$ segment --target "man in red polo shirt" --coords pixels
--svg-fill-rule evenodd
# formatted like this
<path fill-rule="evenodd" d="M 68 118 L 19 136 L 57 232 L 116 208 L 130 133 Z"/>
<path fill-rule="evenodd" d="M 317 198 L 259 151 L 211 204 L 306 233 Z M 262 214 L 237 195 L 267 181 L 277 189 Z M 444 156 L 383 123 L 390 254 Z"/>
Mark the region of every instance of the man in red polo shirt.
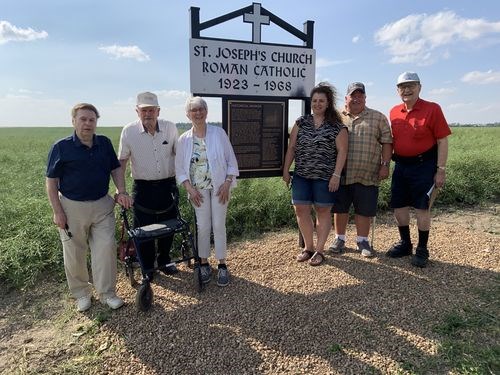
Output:
<path fill-rule="evenodd" d="M 448 150 L 448 142 L 447 137 L 452 133 L 439 105 L 435 103 L 426 101 L 419 97 L 421 89 L 420 79 L 415 72 L 404 72 L 397 79 L 397 89 L 403 103 L 392 108 L 390 112 L 390 118 L 393 137 L 393 141 L 395 168 L 392 178 L 391 191 L 391 203 L 398 226 L 401 240 L 389 249 L 387 256 L 395 258 L 412 255 L 413 246 L 411 241 L 409 225 L 410 220 L 409 207 L 413 207 L 416 212 L 418 232 L 418 242 L 415 254 L 412 258 L 412 265 L 422 268 L 426 266 L 429 255 L 427 244 L 429 235 L 430 221 L 429 198 L 433 189 L 443 187 L 446 179 L 446 166 Z"/>

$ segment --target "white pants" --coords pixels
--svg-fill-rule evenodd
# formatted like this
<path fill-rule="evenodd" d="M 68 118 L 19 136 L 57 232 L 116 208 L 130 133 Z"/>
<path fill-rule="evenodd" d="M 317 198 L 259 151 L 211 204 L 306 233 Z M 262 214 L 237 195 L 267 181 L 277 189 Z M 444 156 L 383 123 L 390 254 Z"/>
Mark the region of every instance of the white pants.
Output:
<path fill-rule="evenodd" d="M 226 224 L 226 217 L 228 202 L 221 204 L 218 197 L 213 189 L 208 190 L 200 189 L 199 191 L 203 197 L 203 202 L 200 207 L 194 206 L 197 223 L 197 229 L 198 255 L 202 258 L 208 258 L 210 255 L 210 238 L 211 230 L 213 229 L 214 236 L 215 258 L 218 260 L 225 259 L 227 255 Z"/>
<path fill-rule="evenodd" d="M 74 298 L 78 298 L 92 294 L 90 287 L 87 263 L 87 254 L 89 247 L 91 252 L 91 262 L 93 281 L 94 286 L 100 298 L 104 298 L 116 295 L 115 294 L 117 267 L 115 233 L 114 200 L 108 195 L 96 201 L 74 201 L 60 195 L 60 200 L 67 218 L 68 230 L 71 234 L 70 238 L 66 231 L 60 229 L 60 234 L 63 246 L 64 263 L 66 276 L 69 289 Z"/>

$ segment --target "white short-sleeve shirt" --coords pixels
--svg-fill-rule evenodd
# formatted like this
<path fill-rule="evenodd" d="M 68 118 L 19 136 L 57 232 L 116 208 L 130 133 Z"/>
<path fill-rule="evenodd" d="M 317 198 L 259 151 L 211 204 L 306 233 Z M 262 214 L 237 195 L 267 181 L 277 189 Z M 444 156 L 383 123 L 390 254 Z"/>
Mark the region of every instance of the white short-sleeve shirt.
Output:
<path fill-rule="evenodd" d="M 169 121 L 158 119 L 158 128 L 154 135 L 149 134 L 143 126 L 140 120 L 135 121 L 125 126 L 121 133 L 118 156 L 119 160 L 126 160 L 130 159 L 131 165 L 131 174 L 133 179 L 138 180 L 159 180 L 175 176 L 175 155 L 178 137 L 178 132 L 175 124 Z"/>

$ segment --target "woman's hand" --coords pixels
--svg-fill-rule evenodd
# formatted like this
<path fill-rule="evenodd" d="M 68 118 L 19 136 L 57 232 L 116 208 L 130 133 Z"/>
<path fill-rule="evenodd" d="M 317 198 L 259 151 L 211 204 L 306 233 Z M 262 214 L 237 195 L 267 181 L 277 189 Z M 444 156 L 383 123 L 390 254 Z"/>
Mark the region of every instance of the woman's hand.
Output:
<path fill-rule="evenodd" d="M 189 199 L 195 207 L 200 207 L 203 202 L 203 197 L 201 193 L 195 188 L 191 186 L 187 190 L 188 195 Z"/>
<path fill-rule="evenodd" d="M 219 188 L 217 192 L 217 196 L 219 197 L 219 202 L 222 204 L 224 204 L 229 200 L 230 192 L 231 181 L 227 180 L 225 180 L 225 181 Z"/>
<path fill-rule="evenodd" d="M 289 187 L 291 180 L 291 176 L 289 171 L 288 170 L 284 170 L 282 178 L 284 182 L 285 182 L 287 187 Z"/>
<path fill-rule="evenodd" d="M 335 174 L 333 174 L 329 181 L 328 187 L 330 192 L 334 192 L 338 190 L 339 189 L 340 181 L 340 176 Z"/>

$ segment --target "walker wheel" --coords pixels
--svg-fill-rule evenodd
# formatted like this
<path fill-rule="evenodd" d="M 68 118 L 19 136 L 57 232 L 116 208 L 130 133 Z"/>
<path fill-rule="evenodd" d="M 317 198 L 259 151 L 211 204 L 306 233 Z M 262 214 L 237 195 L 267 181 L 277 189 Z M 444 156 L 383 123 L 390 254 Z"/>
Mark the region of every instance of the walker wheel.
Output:
<path fill-rule="evenodd" d="M 150 309 L 153 302 L 153 292 L 151 286 L 149 282 L 144 282 L 139 288 L 136 295 L 136 302 L 137 308 L 141 311 L 145 312 L 149 310 Z"/>

